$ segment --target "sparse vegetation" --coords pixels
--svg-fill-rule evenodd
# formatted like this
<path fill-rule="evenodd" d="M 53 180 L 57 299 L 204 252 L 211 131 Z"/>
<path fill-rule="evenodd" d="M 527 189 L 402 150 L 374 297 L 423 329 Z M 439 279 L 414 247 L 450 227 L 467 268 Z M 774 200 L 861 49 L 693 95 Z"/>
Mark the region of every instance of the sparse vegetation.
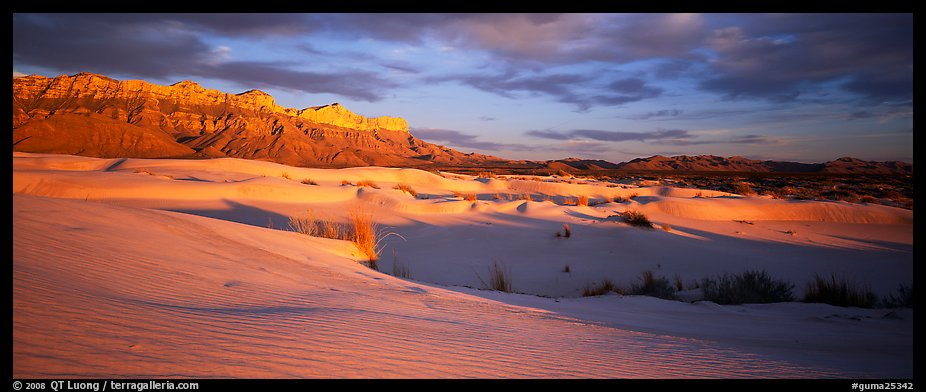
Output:
<path fill-rule="evenodd" d="M 829 279 L 816 275 L 814 279 L 807 284 L 803 302 L 821 302 L 836 306 L 867 308 L 871 308 L 877 305 L 878 299 L 877 295 L 867 286 L 842 278 L 837 278 L 834 273 Z"/>
<path fill-rule="evenodd" d="M 609 279 L 605 279 L 599 284 L 591 284 L 585 287 L 583 291 L 583 297 L 596 296 L 604 295 L 613 292 L 619 292 L 619 290 Z"/>
<path fill-rule="evenodd" d="M 554 235 L 557 237 L 571 238 L 571 230 L 569 225 L 567 224 L 563 224 L 563 233 L 558 232 Z"/>
<path fill-rule="evenodd" d="M 494 172 L 482 171 L 484 172 L 479 172 L 477 176 L 478 178 L 489 179 L 489 178 L 493 179 L 497 178 L 497 176 Z"/>
<path fill-rule="evenodd" d="M 586 195 L 582 195 L 578 197 L 577 204 L 579 206 L 588 206 L 589 204 L 589 197 Z"/>
<path fill-rule="evenodd" d="M 738 182 L 733 185 L 732 189 L 734 193 L 744 196 L 751 196 L 756 194 L 752 184 L 745 182 Z"/>
<path fill-rule="evenodd" d="M 328 218 L 317 219 L 313 210 L 309 210 L 306 217 L 289 216 L 289 227 L 292 231 L 310 236 L 317 237 L 341 240 L 346 240 L 350 237 L 348 228 Z"/>
<path fill-rule="evenodd" d="M 896 297 L 893 292 L 882 300 L 882 306 L 886 308 L 896 308 L 903 307 L 912 309 L 914 306 L 913 288 L 912 284 L 909 286 L 902 284 L 900 284 L 897 290 L 897 294 Z"/>
<path fill-rule="evenodd" d="M 292 178 L 288 172 L 284 171 L 282 172 L 281 173 L 281 177 L 290 180 L 292 180 Z"/>
<path fill-rule="evenodd" d="M 393 276 L 405 279 L 411 279 L 411 271 L 409 267 L 405 264 L 398 261 L 395 251 L 393 251 L 393 255 L 392 274 Z"/>
<path fill-rule="evenodd" d="M 409 194 L 410 195 L 417 198 L 417 192 L 409 185 L 404 183 L 400 183 L 400 184 L 395 185 L 393 189 L 399 190 Z"/>
<path fill-rule="evenodd" d="M 643 213 L 635 210 L 626 210 L 622 215 L 624 222 L 630 225 L 639 227 L 647 229 L 652 229 L 653 225 Z"/>
<path fill-rule="evenodd" d="M 663 299 L 675 299 L 675 289 L 666 277 L 656 277 L 650 269 L 642 272 L 640 279 L 640 283 L 636 283 L 632 284 L 628 293 L 632 295 L 642 295 L 651 296 Z"/>
<path fill-rule="evenodd" d="M 352 186 L 355 185 L 351 182 L 347 180 L 342 180 L 341 183 L 342 186 Z"/>
<path fill-rule="evenodd" d="M 357 186 L 364 187 L 370 187 L 376 189 L 380 189 L 380 187 L 374 182 L 370 180 L 362 180 L 357 182 Z"/>
<path fill-rule="evenodd" d="M 317 186 L 319 184 L 311 179 L 306 178 L 301 181 L 302 184 Z"/>
<path fill-rule="evenodd" d="M 484 288 L 491 290 L 499 291 L 509 293 L 512 291 L 511 269 L 500 265 L 497 261 L 493 261 L 493 263 L 489 268 L 489 281 L 487 282 L 483 281 L 481 277 L 477 273 L 477 276 L 483 284 Z"/>
<path fill-rule="evenodd" d="M 732 304 L 789 302 L 794 300 L 792 292 L 793 284 L 781 280 L 773 279 L 765 270 L 759 271 L 746 271 L 738 275 L 728 273 L 714 278 L 706 278 L 701 281 L 700 286 L 703 292 L 704 299 L 721 305 Z"/>

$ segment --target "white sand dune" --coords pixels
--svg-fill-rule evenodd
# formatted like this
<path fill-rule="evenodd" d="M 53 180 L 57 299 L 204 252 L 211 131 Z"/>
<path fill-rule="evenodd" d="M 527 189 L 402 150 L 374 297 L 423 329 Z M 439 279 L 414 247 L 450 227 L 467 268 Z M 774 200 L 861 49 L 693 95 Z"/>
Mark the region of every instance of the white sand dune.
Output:
<path fill-rule="evenodd" d="M 795 303 L 729 306 L 614 295 L 581 299 L 582 288 L 605 279 L 629 285 L 645 269 L 688 282 L 719 273 L 761 268 L 796 283 L 795 293 L 815 274 L 837 273 L 869 284 L 881 295 L 912 279 L 912 212 L 891 207 L 733 197 L 658 186 L 641 188 L 481 178 L 404 169 L 362 168 L 333 170 L 294 168 L 272 163 L 232 159 L 200 160 L 97 159 L 71 156 L 13 153 L 14 280 L 13 373 L 17 377 L 628 377 L 912 377 L 912 310 L 890 311 Z M 386 238 L 380 270 L 388 273 L 395 264 L 406 267 L 413 280 L 398 278 L 360 266 L 361 255 L 349 242 L 308 237 L 284 230 L 288 218 L 311 211 L 345 223 L 348 210 L 358 205 L 369 207 L 377 221 L 399 235 Z M 460 287 L 480 287 L 494 261 L 510 269 L 515 291 L 546 296 L 507 294 Z M 643 230 L 625 225 L 612 216 L 629 208 L 646 212 L 655 223 L 671 225 L 672 230 Z M 586 206 L 554 204 L 572 196 L 625 196 L 639 194 L 633 201 Z M 374 181 L 381 189 L 341 185 L 341 181 Z M 522 193 L 550 197 L 553 201 L 509 200 Z M 419 194 L 418 199 L 391 187 L 409 183 Z M 554 237 L 566 222 L 572 229 L 571 239 Z M 476 203 L 454 196 L 454 192 L 477 193 Z"/>

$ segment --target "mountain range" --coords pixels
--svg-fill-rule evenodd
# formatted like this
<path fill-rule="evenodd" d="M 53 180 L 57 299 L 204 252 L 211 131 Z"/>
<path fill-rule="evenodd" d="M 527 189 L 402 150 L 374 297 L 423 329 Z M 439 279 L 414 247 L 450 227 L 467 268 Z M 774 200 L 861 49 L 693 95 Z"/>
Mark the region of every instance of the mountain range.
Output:
<path fill-rule="evenodd" d="M 205 88 L 190 80 L 166 86 L 135 80 L 120 81 L 91 72 L 51 78 L 35 75 L 13 78 L 13 151 L 68 154 L 101 157 L 173 158 L 207 158 L 230 157 L 271 161 L 293 166 L 318 167 L 382 166 L 403 167 L 499 167 L 556 170 L 573 172 L 613 170 L 667 171 L 788 172 L 813 172 L 843 174 L 912 174 L 912 165 L 904 162 L 870 162 L 848 157 L 817 164 L 753 160 L 735 156 L 727 158 L 709 155 L 640 158 L 621 163 L 573 158 L 545 161 L 516 161 L 482 154 L 466 153 L 419 139 L 409 133 L 407 121 L 396 117 L 368 118 L 354 113 L 337 103 L 300 109 L 282 107 L 276 104 L 273 97 L 259 90 L 231 94 Z"/>

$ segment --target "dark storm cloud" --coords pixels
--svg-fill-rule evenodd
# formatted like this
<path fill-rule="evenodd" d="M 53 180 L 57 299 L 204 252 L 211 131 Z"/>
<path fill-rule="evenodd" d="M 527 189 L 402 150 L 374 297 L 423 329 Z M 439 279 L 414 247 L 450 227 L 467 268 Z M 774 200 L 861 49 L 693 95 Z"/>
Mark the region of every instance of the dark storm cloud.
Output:
<path fill-rule="evenodd" d="M 441 141 L 453 146 L 471 148 L 494 151 L 509 150 L 522 151 L 532 149 L 524 145 L 500 143 L 481 141 L 477 140 L 478 136 L 454 130 L 423 128 L 414 128 L 410 130 L 414 136 L 430 142 Z"/>
<path fill-rule="evenodd" d="M 432 81 L 441 82 L 453 81 L 508 98 L 519 98 L 514 92 L 521 92 L 533 95 L 544 95 L 564 103 L 574 104 L 580 112 L 595 106 L 617 106 L 645 99 L 657 97 L 662 94 L 663 90 L 649 85 L 643 80 L 638 78 L 627 78 L 608 83 L 602 88 L 597 86 L 601 83 L 594 81 L 594 76 L 573 74 L 527 75 L 522 72 L 510 70 L 502 74 L 490 75 L 477 74 L 444 76 L 429 79 Z"/>
<path fill-rule="evenodd" d="M 373 73 L 341 68 L 335 72 L 311 72 L 298 70 L 288 67 L 295 64 L 242 61 L 217 62 L 211 57 L 214 49 L 186 27 L 176 23 L 184 17 L 172 15 L 142 19 L 137 15 L 81 15 L 14 15 L 14 30 L 13 47 L 14 61 L 38 65 L 68 73 L 86 71 L 108 74 L 129 74 L 144 78 L 160 78 L 196 76 L 219 79 L 254 87 L 277 87 L 309 93 L 329 93 L 366 101 L 376 101 L 383 98 L 387 90 L 398 85 Z M 260 17 L 252 20 L 237 16 L 227 16 L 203 19 L 211 22 L 210 28 L 229 32 L 235 21 L 250 20 L 255 29 L 271 19 Z"/>
<path fill-rule="evenodd" d="M 702 88 L 722 94 L 729 98 L 760 98 L 780 101 L 793 99 L 815 92 L 825 92 L 841 84 L 843 89 L 860 95 L 870 101 L 908 99 L 912 94 L 912 15 L 896 14 L 863 14 L 801 15 L 753 15 L 729 21 L 735 25 L 715 29 L 707 41 L 708 47 L 718 55 L 710 64 L 711 74 L 700 83 Z"/>
<path fill-rule="evenodd" d="M 241 62 L 226 62 L 215 66 L 203 66 L 192 68 L 191 73 L 202 76 L 233 81 L 241 85 L 261 87 L 275 87 L 313 93 L 328 93 L 345 96 L 364 101 L 377 101 L 383 98 L 383 89 L 396 86 L 395 83 L 385 80 L 373 73 L 358 71 L 343 71 L 336 73 L 322 73 L 293 70 L 276 64 L 257 62 Z"/>
<path fill-rule="evenodd" d="M 561 140 L 569 140 L 579 138 L 610 142 L 633 141 L 641 141 L 665 139 L 686 139 L 692 137 L 686 130 L 661 130 L 650 132 L 628 132 L 596 130 L 585 130 L 579 129 L 559 132 L 547 130 L 533 130 L 525 132 L 526 135 L 548 139 Z"/>

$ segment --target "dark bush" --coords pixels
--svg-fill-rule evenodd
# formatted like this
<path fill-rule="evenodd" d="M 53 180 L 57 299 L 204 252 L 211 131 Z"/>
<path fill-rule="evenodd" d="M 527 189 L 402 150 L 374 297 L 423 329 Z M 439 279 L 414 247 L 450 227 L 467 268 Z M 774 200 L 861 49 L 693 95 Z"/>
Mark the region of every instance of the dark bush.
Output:
<path fill-rule="evenodd" d="M 706 278 L 702 280 L 701 285 L 705 300 L 721 304 L 768 303 L 794 301 L 792 290 L 794 286 L 787 282 L 771 278 L 765 270 L 761 271 L 746 271 L 738 275 L 726 274 L 712 278 Z"/>

